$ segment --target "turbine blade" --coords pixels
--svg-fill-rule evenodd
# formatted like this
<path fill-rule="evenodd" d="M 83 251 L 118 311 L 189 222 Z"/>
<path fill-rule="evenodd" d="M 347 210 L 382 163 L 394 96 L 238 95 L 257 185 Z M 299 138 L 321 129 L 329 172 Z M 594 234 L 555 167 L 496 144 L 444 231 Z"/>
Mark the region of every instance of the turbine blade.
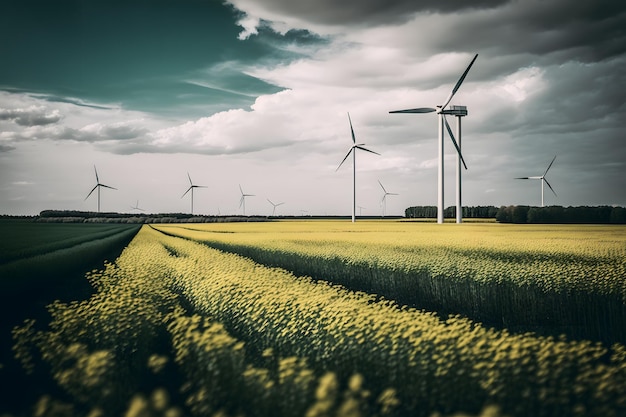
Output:
<path fill-rule="evenodd" d="M 349 152 L 346 155 L 337 168 L 336 171 L 337 172 L 338 170 L 350 155 L 354 148 L 350 148 Z"/>
<path fill-rule="evenodd" d="M 378 155 L 380 155 L 379 153 L 375 152 L 361 146 L 355 146 L 355 148 L 362 150 Z"/>
<path fill-rule="evenodd" d="M 239 208 L 241 208 L 243 204 L 245 197 L 246 196 L 242 195 L 240 201 Z"/>
<path fill-rule="evenodd" d="M 243 194 L 243 191 L 241 185 L 239 184 L 240 191 L 243 197 L 244 192 Z"/>
<path fill-rule="evenodd" d="M 115 188 L 107 185 L 101 184 L 99 184 L 100 186 L 111 189 L 116 190 L 118 189 Z"/>
<path fill-rule="evenodd" d="M 380 181 L 379 179 L 378 182 L 379 184 L 383 190 L 386 195 L 387 193 L 387 191 L 386 190 Z"/>
<path fill-rule="evenodd" d="M 545 176 L 547 173 L 549 169 L 550 169 L 556 158 L 556 154 L 546 170 L 543 175 L 545 178 Z"/>
<path fill-rule="evenodd" d="M 284 202 L 281 202 L 277 204 L 275 205 L 278 206 L 285 204 Z"/>
<path fill-rule="evenodd" d="M 397 193 L 387 193 L 387 195 L 400 195 Z"/>
<path fill-rule="evenodd" d="M 191 185 L 193 185 L 191 178 L 189 173 L 187 171 L 188 178 Z"/>
<path fill-rule="evenodd" d="M 192 190 L 193 187 L 191 185 L 181 197 L 181 199 L 191 190 Z"/>
<path fill-rule="evenodd" d="M 348 112 L 348 117 L 349 119 L 351 132 L 352 138 L 353 143 L 356 143 L 355 136 L 349 113 Z"/>
<path fill-rule="evenodd" d="M 99 183 L 99 179 L 96 167 L 94 164 L 94 169 L 97 182 L 98 183 Z"/>
<path fill-rule="evenodd" d="M 96 186 L 94 186 L 85 199 L 85 200 L 94 192 L 99 185 L 98 183 Z"/>
<path fill-rule="evenodd" d="M 467 171 L 467 166 L 465 162 L 460 149 L 456 141 L 451 128 L 450 128 L 444 113 L 443 117 L 444 123 L 446 127 L 450 137 L 464 166 Z"/>
<path fill-rule="evenodd" d="M 433 108 L 413 108 L 415 109 L 397 110 L 388 112 L 391 113 L 429 113 L 434 112 L 437 110 Z"/>
<path fill-rule="evenodd" d="M 543 180 L 548 186 L 554 194 L 554 195 L 558 197 L 556 193 L 548 181 L 544 178 L 543 179 Z"/>
<path fill-rule="evenodd" d="M 275 204 L 268 198 L 267 200 L 271 205 L 275 206 Z"/>
<path fill-rule="evenodd" d="M 457 82 L 455 86 L 450 94 L 442 106 L 441 110 L 444 110 L 458 90 L 463 82 L 473 64 L 477 58 L 479 54 L 476 54 L 464 72 L 461 77 Z"/>
<path fill-rule="evenodd" d="M 530 179 L 530 177 L 515 177 L 517 178 L 513 178 L 516 179 Z"/>

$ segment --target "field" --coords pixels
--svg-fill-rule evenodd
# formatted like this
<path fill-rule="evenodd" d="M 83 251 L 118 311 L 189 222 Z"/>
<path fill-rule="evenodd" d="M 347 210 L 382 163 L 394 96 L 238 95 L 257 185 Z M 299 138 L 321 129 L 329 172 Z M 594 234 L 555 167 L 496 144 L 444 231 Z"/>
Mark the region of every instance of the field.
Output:
<path fill-rule="evenodd" d="M 70 301 L 89 297 L 94 290 L 85 279 L 85 273 L 95 267 L 101 268 L 105 259 L 114 260 L 139 230 L 139 226 L 96 224 L 50 224 L 21 220 L 12 220 L 2 219 L 0 223 L 0 312 L 2 318 L 0 325 L 0 386 L 14 388 L 5 390 L 0 395 L 0 404 L 7 406 L 31 397 L 24 390 L 32 381 L 25 381 L 19 368 L 12 358 L 11 329 L 29 318 L 37 318 L 44 325 L 48 320 L 45 306 L 57 300 Z"/>
<path fill-rule="evenodd" d="M 50 303 L 48 316 L 25 321 L 13 331 L 14 354 L 32 385 L 32 407 L 6 410 L 21 415 L 240 416 L 449 416 L 461 413 L 489 416 L 618 416 L 626 414 L 626 352 L 624 335 L 626 303 L 626 228 L 619 226 L 520 226 L 493 224 L 435 224 L 378 221 L 358 222 L 294 222 L 144 226 L 116 260 L 85 275 L 95 290 L 83 300 Z"/>

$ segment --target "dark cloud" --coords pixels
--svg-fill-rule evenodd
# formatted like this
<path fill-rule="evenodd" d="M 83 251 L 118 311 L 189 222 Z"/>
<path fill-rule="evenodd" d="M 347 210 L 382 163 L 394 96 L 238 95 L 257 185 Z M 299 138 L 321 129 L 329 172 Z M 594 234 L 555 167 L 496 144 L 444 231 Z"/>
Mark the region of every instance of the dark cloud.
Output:
<path fill-rule="evenodd" d="M 21 126 L 42 126 L 57 123 L 61 118 L 60 113 L 56 110 L 48 112 L 46 108 L 41 106 L 32 106 L 27 108 L 7 109 L 0 109 L 0 120 L 10 120 Z"/>
<path fill-rule="evenodd" d="M 16 148 L 10 145 L 0 144 L 0 153 L 4 152 L 8 152 L 13 150 Z"/>
<path fill-rule="evenodd" d="M 475 9 L 493 8 L 505 4 L 509 0 L 479 0 L 475 1 L 453 0 L 448 1 L 430 0 L 415 1 L 411 0 L 346 0 L 338 2 L 334 0 L 309 1 L 305 0 L 230 0 L 229 2 L 239 9 L 244 11 L 250 9 L 246 6 L 253 1 L 253 9 L 261 9 L 274 16 L 281 16 L 290 17 L 317 24 L 333 26 L 369 26 L 373 24 L 385 24 L 402 23 L 409 20 L 417 13 L 453 13 Z"/>
<path fill-rule="evenodd" d="M 82 100 L 68 97 L 64 97 L 52 95 L 45 95 L 31 94 L 32 97 L 41 98 L 47 101 L 51 102 L 55 102 L 71 104 L 78 106 L 96 109 L 109 110 L 114 109 L 111 107 L 87 103 Z"/>
<path fill-rule="evenodd" d="M 495 10 L 482 13 L 470 13 L 454 17 L 445 30 L 438 31 L 432 38 L 431 47 L 435 50 L 462 50 L 466 48 L 487 53 L 495 57 L 509 56 L 527 54 L 532 61 L 537 57 L 552 56 L 554 61 L 578 60 L 582 62 L 595 62 L 617 56 L 626 52 L 626 4 L 610 0 L 569 2 L 565 0 L 553 0 L 551 1 L 533 1 L 509 3 Z"/>

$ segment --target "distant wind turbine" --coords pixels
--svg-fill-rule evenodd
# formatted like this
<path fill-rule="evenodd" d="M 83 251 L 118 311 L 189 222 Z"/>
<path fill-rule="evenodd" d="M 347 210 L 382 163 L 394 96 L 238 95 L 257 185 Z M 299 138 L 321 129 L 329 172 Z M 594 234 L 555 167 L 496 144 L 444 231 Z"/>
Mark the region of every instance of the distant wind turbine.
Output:
<path fill-rule="evenodd" d="M 556 154 L 553 159 L 550 163 L 542 176 L 524 177 L 519 177 L 514 179 L 527 179 L 540 180 L 541 182 L 541 207 L 544 207 L 544 183 L 548 185 L 548 186 L 554 194 L 556 197 L 557 195 L 556 193 L 550 184 L 545 177 L 549 169 L 550 169 L 556 158 Z"/>
<path fill-rule="evenodd" d="M 443 104 L 434 108 L 418 108 L 412 109 L 391 111 L 390 113 L 428 113 L 435 112 L 439 115 L 438 122 L 438 157 L 439 161 L 438 166 L 438 198 L 437 223 L 443 223 L 444 213 L 444 126 L 447 131 L 457 152 L 457 223 L 462 223 L 461 196 L 461 170 L 460 168 L 461 162 L 467 170 L 467 166 L 461 153 L 461 117 L 467 115 L 467 106 L 453 106 L 448 111 L 446 108 L 462 84 L 478 55 L 476 54 L 464 72 Z M 446 119 L 445 115 L 453 115 L 457 117 L 457 131 L 458 143 Z"/>
<path fill-rule="evenodd" d="M 384 194 L 381 200 L 381 204 L 383 207 L 383 218 L 386 214 L 386 199 L 388 195 L 397 195 L 399 194 L 395 193 L 388 192 L 380 181 L 379 179 L 378 182 L 382 189 L 384 193 Z"/>
<path fill-rule="evenodd" d="M 190 186 L 181 197 L 181 199 L 188 193 L 191 191 L 191 214 L 193 214 L 193 197 L 194 193 L 193 193 L 195 188 L 207 188 L 206 186 L 196 185 L 194 185 L 190 176 L 189 173 L 187 173 L 190 185 Z"/>
<path fill-rule="evenodd" d="M 366 209 L 366 207 L 360 206 L 358 206 L 359 210 L 359 216 L 362 216 L 362 210 L 365 209 Z"/>
<path fill-rule="evenodd" d="M 97 189 L 97 194 L 98 206 L 97 212 L 100 212 L 100 190 L 102 187 L 111 189 L 116 190 L 118 190 L 116 188 L 100 183 L 98 173 L 95 165 L 94 164 L 94 169 L 97 183 L 92 189 L 89 193 L 85 199 L 86 201 L 92 193 Z"/>
<path fill-rule="evenodd" d="M 243 214 L 245 217 L 245 198 L 255 196 L 250 194 L 245 194 L 242 189 L 241 185 L 239 185 L 240 190 L 241 194 L 241 197 L 239 206 L 240 208 L 243 207 Z"/>
<path fill-rule="evenodd" d="M 366 144 L 357 144 L 356 141 L 354 132 L 349 113 L 348 114 L 349 119 L 352 139 L 353 144 L 344 158 L 339 165 L 336 170 L 336 172 L 352 153 L 353 171 L 353 193 L 352 216 L 352 222 L 355 222 L 356 204 L 356 161 L 355 157 L 357 149 L 369 152 L 377 155 L 381 155 L 362 146 Z"/>
<path fill-rule="evenodd" d="M 283 202 L 278 203 L 274 203 L 269 199 L 266 200 L 273 206 L 272 216 L 276 215 L 275 214 L 276 207 L 280 206 L 281 205 L 286 204 Z"/>
<path fill-rule="evenodd" d="M 135 206 L 131 206 L 131 209 L 134 210 L 145 211 L 145 210 L 139 207 L 138 200 L 137 201 L 137 202 Z"/>

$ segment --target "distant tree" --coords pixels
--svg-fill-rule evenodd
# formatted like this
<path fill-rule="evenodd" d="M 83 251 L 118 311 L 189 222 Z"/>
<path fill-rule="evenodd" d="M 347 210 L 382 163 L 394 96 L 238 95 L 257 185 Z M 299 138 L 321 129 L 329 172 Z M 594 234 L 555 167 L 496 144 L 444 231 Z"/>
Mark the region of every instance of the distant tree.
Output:
<path fill-rule="evenodd" d="M 612 209 L 610 215 L 609 222 L 613 224 L 626 224 L 626 208 L 620 207 L 612 207 Z"/>

